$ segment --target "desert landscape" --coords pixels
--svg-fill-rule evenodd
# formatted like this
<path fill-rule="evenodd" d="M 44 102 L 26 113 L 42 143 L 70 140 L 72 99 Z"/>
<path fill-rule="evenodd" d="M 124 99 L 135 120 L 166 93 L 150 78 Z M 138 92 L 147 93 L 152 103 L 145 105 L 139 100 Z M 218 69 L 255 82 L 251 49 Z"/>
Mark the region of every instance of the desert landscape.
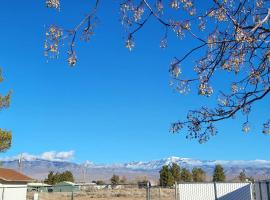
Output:
<path fill-rule="evenodd" d="M 86 191 L 73 192 L 73 200 L 112 200 L 145 200 L 146 198 L 147 192 L 146 194 L 146 189 L 130 188 L 123 188 L 121 189 L 103 189 L 99 190 L 97 189 L 93 189 Z M 154 200 L 174 200 L 175 198 L 175 191 L 174 189 L 162 188 L 152 188 L 151 191 L 151 199 Z M 43 192 L 45 193 L 39 193 L 39 200 L 72 200 L 72 193 L 68 192 L 57 192 L 49 193 Z M 28 193 L 27 200 L 33 200 L 34 194 L 35 193 L 32 192 Z"/>

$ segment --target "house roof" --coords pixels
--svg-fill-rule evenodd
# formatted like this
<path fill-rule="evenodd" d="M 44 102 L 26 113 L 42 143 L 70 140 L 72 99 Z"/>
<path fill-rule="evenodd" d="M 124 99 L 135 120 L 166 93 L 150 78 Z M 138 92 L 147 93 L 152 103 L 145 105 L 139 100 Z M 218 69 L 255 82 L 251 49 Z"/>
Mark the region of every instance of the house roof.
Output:
<path fill-rule="evenodd" d="M 51 186 L 51 185 L 43 183 L 35 182 L 37 183 L 33 182 L 31 183 L 26 184 L 31 187 L 47 187 Z"/>
<path fill-rule="evenodd" d="M 1 168 L 0 169 L 0 180 L 2 180 L 10 182 L 28 182 L 33 181 L 33 179 L 25 175 L 24 175 L 21 173 L 11 169 Z"/>
<path fill-rule="evenodd" d="M 58 183 L 55 185 L 70 185 L 75 186 L 75 183 L 67 181 L 63 181 L 63 182 Z"/>

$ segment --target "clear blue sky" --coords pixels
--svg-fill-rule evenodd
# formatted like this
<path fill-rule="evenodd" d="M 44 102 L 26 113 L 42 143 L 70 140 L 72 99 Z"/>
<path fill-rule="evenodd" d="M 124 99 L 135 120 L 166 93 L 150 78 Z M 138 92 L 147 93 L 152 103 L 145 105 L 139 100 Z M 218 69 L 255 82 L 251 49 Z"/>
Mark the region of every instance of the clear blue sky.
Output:
<path fill-rule="evenodd" d="M 0 127 L 5 129 L 12 130 L 14 139 L 11 149 L 1 156 L 11 156 L 23 152 L 34 154 L 39 154 L 46 151 L 65 151 L 72 150 L 76 152 L 75 161 L 80 162 L 87 159 L 96 162 L 119 162 L 157 159 L 173 155 L 183 157 L 188 157 L 202 159 L 270 159 L 269 150 L 270 138 L 261 134 L 261 124 L 269 116 L 269 98 L 256 106 L 256 112 L 252 114 L 253 128 L 249 134 L 242 133 L 241 128 L 242 119 L 230 120 L 219 124 L 219 134 L 202 146 L 196 141 L 185 140 L 185 134 L 171 135 L 168 130 L 171 122 L 184 118 L 189 108 L 196 108 L 213 100 L 198 98 L 197 94 L 182 96 L 176 93 L 168 86 L 169 79 L 168 68 L 173 56 L 183 55 L 185 51 L 192 47 L 192 42 L 186 40 L 182 41 L 177 39 L 171 34 L 168 49 L 159 49 L 159 41 L 162 36 L 162 28 L 152 20 L 147 27 L 137 35 L 135 50 L 130 53 L 124 46 L 123 30 L 119 22 L 118 7 L 116 1 L 104 1 L 98 14 L 100 21 L 95 35 L 90 43 L 83 43 L 79 45 L 78 54 L 79 61 L 75 68 L 68 67 L 65 61 L 66 55 L 62 55 L 59 60 L 51 60 L 48 64 L 43 56 L 44 25 L 54 23 L 71 27 L 81 19 L 87 11 L 92 1 L 63 1 L 61 12 L 45 9 L 44 0 L 36 1 L 12 1 L 2 0 L 0 16 L 1 33 L 0 42 L 0 63 L 4 71 L 5 81 L 1 86 L 0 92 L 5 93 L 9 88 L 13 90 L 11 108 L 0 112 Z M 219 77 L 216 81 L 218 87 L 223 87 L 226 79 Z M 187 64 L 186 70 L 191 69 L 192 65 Z"/>

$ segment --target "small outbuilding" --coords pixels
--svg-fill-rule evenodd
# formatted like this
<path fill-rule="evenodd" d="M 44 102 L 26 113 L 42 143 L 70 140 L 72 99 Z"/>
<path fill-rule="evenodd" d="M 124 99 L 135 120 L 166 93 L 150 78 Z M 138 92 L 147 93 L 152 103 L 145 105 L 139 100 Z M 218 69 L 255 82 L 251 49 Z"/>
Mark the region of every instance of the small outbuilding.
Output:
<path fill-rule="evenodd" d="M 56 192 L 72 192 L 79 191 L 79 187 L 80 189 L 79 185 L 76 184 L 72 182 L 66 181 L 62 181 L 64 182 L 57 183 L 54 187 L 53 191 Z"/>
<path fill-rule="evenodd" d="M 26 200 L 27 192 L 27 183 L 33 181 L 31 178 L 21 173 L 11 169 L 1 168 L 0 169 L 0 200 Z"/>
<path fill-rule="evenodd" d="M 82 182 L 84 183 L 76 183 L 76 186 L 78 186 L 79 190 L 84 191 L 86 191 L 96 187 L 98 185 L 95 183 L 86 183 Z"/>

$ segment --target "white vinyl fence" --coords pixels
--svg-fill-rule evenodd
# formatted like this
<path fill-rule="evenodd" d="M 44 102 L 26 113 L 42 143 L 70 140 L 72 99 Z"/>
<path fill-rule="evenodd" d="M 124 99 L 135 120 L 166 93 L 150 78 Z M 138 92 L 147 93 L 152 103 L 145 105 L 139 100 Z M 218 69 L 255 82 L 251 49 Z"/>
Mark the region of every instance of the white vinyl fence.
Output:
<path fill-rule="evenodd" d="M 182 184 L 178 184 L 178 200 L 253 200 L 252 191 L 252 184 L 248 183 L 184 183 Z"/>

